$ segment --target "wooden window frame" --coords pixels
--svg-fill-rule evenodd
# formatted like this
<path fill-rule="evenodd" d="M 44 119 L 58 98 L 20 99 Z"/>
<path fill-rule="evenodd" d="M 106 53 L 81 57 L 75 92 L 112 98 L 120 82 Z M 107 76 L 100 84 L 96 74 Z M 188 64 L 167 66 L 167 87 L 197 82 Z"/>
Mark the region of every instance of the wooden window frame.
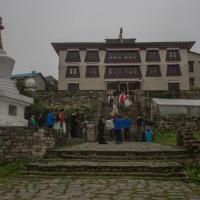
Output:
<path fill-rule="evenodd" d="M 11 116 L 17 116 L 17 106 L 9 104 L 8 115 Z"/>
<path fill-rule="evenodd" d="M 194 88 L 195 86 L 195 78 L 194 77 L 190 77 L 189 80 L 190 89 Z M 192 84 L 191 85 L 191 83 L 192 83 Z"/>
<path fill-rule="evenodd" d="M 181 69 L 179 64 L 172 65 L 168 64 L 170 65 L 167 65 L 167 71 L 166 76 L 182 76 Z M 175 69 L 176 67 L 176 71 Z"/>
<path fill-rule="evenodd" d="M 107 51 L 106 54 L 104 62 L 107 63 L 141 63 L 141 61 L 140 52 L 138 50 L 134 50 L 132 51 Z"/>
<path fill-rule="evenodd" d="M 86 73 L 85 77 L 90 78 L 94 78 L 99 77 L 99 66 L 95 65 L 89 65 L 87 66 L 86 67 Z M 97 73 L 91 73 L 91 71 L 92 67 L 94 71 L 95 68 L 96 72 Z"/>
<path fill-rule="evenodd" d="M 67 66 L 66 74 L 66 78 L 80 78 L 80 71 L 79 66 Z M 75 73 L 70 73 L 74 70 L 76 69 L 77 72 Z"/>
<path fill-rule="evenodd" d="M 68 91 L 75 92 L 81 89 L 79 89 L 79 88 L 79 83 L 68 83 Z M 76 89 L 71 89 L 73 88 L 72 85 L 74 85 L 78 86 L 78 87 L 73 87 Z M 70 87 L 70 85 L 71 85 L 71 86 Z"/>
<path fill-rule="evenodd" d="M 146 55 L 146 62 L 160 62 L 161 61 L 160 56 L 159 50 L 147 50 Z M 154 55 L 156 56 L 152 56 L 152 53 L 156 54 Z"/>
<path fill-rule="evenodd" d="M 80 56 L 80 52 L 78 51 L 67 51 L 67 55 L 65 61 L 66 62 L 81 62 Z M 76 56 L 72 55 L 74 54 L 78 54 Z"/>
<path fill-rule="evenodd" d="M 161 74 L 160 65 L 149 65 L 147 66 L 146 77 L 161 77 L 162 75 Z M 153 73 L 153 69 L 157 69 L 154 71 Z"/>
<path fill-rule="evenodd" d="M 86 50 L 85 62 L 100 62 L 99 53 L 99 51 L 97 50 L 88 50 L 87 52 Z M 89 54 L 94 54 L 95 56 L 94 57 Z"/>
<path fill-rule="evenodd" d="M 180 83 L 178 82 L 168 82 L 168 91 L 180 91 Z M 174 88 L 176 87 L 171 87 L 170 84 L 173 85 L 179 86 L 178 87 L 178 89 Z M 169 86 L 170 86 L 170 87 L 169 88 Z"/>
<path fill-rule="evenodd" d="M 180 51 L 177 49 L 174 50 L 174 49 L 170 50 L 167 50 L 166 62 L 167 61 L 181 61 Z"/>
<path fill-rule="evenodd" d="M 123 65 L 117 66 L 119 65 L 114 65 L 116 66 L 106 66 L 106 68 L 104 78 L 141 78 L 142 76 L 141 72 L 140 65 L 135 65 L 131 66 Z M 110 73 L 111 72 L 113 73 Z"/>
<path fill-rule="evenodd" d="M 188 68 L 189 66 L 188 71 L 191 73 L 195 72 L 194 71 L 194 61 L 188 61 Z"/>

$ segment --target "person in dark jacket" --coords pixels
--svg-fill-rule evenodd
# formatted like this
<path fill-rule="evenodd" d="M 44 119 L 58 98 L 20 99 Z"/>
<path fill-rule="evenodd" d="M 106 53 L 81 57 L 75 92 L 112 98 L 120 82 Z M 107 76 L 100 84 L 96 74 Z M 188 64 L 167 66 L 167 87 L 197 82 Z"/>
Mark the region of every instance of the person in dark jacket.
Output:
<path fill-rule="evenodd" d="M 123 121 L 121 115 L 118 115 L 114 120 L 114 128 L 116 140 L 116 144 L 122 143 L 122 136 L 121 133 L 122 135 L 121 131 L 123 127 Z"/>
<path fill-rule="evenodd" d="M 124 137 L 125 141 L 130 141 L 130 129 L 132 124 L 132 120 L 127 116 L 124 120 L 123 118 L 123 123 L 124 133 Z"/>
<path fill-rule="evenodd" d="M 100 116 L 98 123 L 98 133 L 99 131 L 98 140 L 99 144 L 106 144 L 104 137 L 104 133 L 105 121 L 103 116 Z"/>
<path fill-rule="evenodd" d="M 140 141 L 144 141 L 145 130 L 144 129 L 145 125 L 145 121 L 140 114 L 137 118 L 137 141 L 142 142 Z"/>
<path fill-rule="evenodd" d="M 43 119 L 42 114 L 38 114 L 37 116 L 36 114 L 36 119 L 38 126 L 39 127 L 41 127 L 39 128 L 43 127 Z"/>
<path fill-rule="evenodd" d="M 50 110 L 47 115 L 46 123 L 48 128 L 53 128 L 53 127 L 55 123 L 55 116 L 54 115 Z"/>

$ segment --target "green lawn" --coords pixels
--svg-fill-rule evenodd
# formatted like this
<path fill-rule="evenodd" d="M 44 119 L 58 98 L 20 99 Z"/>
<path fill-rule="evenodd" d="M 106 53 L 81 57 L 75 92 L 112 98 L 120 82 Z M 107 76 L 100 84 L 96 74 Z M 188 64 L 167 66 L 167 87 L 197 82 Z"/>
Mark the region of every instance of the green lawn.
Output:
<path fill-rule="evenodd" d="M 17 161 L 12 163 L 2 164 L 0 166 L 0 180 L 4 180 L 8 178 L 10 178 L 20 173 L 20 172 L 24 166 L 25 162 L 26 161 Z"/>
<path fill-rule="evenodd" d="M 166 133 L 162 133 L 159 131 L 157 130 L 159 129 L 154 129 L 154 142 L 166 145 L 176 145 L 176 132 L 173 130 L 171 130 Z"/>
<path fill-rule="evenodd" d="M 169 131 L 165 133 L 161 133 L 161 132 L 157 130 L 159 129 L 154 129 L 154 140 L 155 142 L 167 145 L 176 145 L 176 131 L 174 130 L 169 130 Z M 200 140 L 200 131 L 196 131 L 195 133 L 194 131 L 194 138 L 198 140 Z"/>
<path fill-rule="evenodd" d="M 194 135 L 195 139 L 200 140 L 200 131 L 196 131 L 195 133 L 194 131 Z"/>

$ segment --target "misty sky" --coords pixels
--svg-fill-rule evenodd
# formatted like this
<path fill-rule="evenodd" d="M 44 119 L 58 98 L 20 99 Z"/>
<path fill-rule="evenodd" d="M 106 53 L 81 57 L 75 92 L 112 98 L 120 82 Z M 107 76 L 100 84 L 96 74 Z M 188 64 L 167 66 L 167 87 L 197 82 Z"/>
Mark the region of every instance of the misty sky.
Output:
<path fill-rule="evenodd" d="M 4 48 L 8 55 L 12 56 L 16 61 L 14 73 L 24 73 L 33 70 L 41 71 L 45 75 L 52 75 L 57 78 L 58 70 L 58 57 L 50 43 L 53 42 L 82 42 L 86 41 L 99 42 L 103 42 L 105 38 L 118 38 L 120 26 L 124 29 L 124 37 L 136 38 L 139 42 L 152 41 L 197 41 L 192 50 L 200 52 L 200 0 L 0 0 L 0 14 L 3 18 L 5 29 L 3 33 Z"/>

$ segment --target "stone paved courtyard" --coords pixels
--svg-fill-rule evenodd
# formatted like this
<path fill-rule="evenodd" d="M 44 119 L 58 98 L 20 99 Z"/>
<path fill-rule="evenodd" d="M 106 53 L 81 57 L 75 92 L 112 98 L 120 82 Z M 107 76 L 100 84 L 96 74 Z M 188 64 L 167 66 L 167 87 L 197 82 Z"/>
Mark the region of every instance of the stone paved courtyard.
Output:
<path fill-rule="evenodd" d="M 113 167 L 115 168 L 119 164 L 127 170 L 127 165 L 139 165 L 139 169 L 144 168 L 152 162 L 145 159 L 141 161 L 127 158 L 121 161 L 121 157 L 127 156 L 127 152 L 133 153 L 142 152 L 146 155 L 149 152 L 158 153 L 158 157 L 162 151 L 166 151 L 171 153 L 175 152 L 175 157 L 186 150 L 154 143 L 133 143 L 125 143 L 118 145 L 111 143 L 104 145 L 100 145 L 96 143 L 86 143 L 69 147 L 55 149 L 56 153 L 61 153 L 60 157 L 54 157 L 54 149 L 51 153 L 47 160 L 40 161 L 38 165 L 49 165 L 45 171 L 43 167 L 42 169 L 34 172 L 47 172 L 47 176 L 33 175 L 29 176 L 25 175 L 2 182 L 0 180 L 0 200 L 61 200 L 91 200 L 95 199 L 108 200 L 150 200 L 167 199 L 177 200 L 181 199 L 190 200 L 200 199 L 200 186 L 190 183 L 183 182 L 179 179 L 154 178 L 154 175 L 146 179 L 145 169 L 137 172 L 142 173 L 143 178 L 135 178 L 130 174 L 125 174 L 126 171 L 121 171 L 120 175 L 116 175 L 116 170 L 112 171 Z M 91 171 L 92 162 L 91 158 L 81 153 L 87 152 L 95 152 L 96 159 L 94 162 L 95 166 L 105 164 L 105 166 L 100 166 L 103 171 L 99 169 L 91 172 L 100 172 L 90 176 L 87 171 L 89 166 Z M 101 157 L 101 151 L 105 153 L 106 158 L 109 159 L 114 155 L 120 152 L 125 154 L 118 156 L 116 160 L 111 161 L 104 158 Z M 70 156 L 73 152 L 76 157 L 80 151 L 82 156 L 81 158 L 74 158 L 64 157 L 62 161 L 63 165 L 58 165 L 63 155 Z M 161 166 L 165 165 L 167 160 L 164 159 L 156 161 L 159 171 Z M 74 175 L 70 174 L 70 168 L 72 172 L 84 172 L 84 176 Z M 100 175 L 107 168 L 111 169 L 107 172 L 114 172 L 114 174 Z M 56 176 L 49 176 L 52 169 Z M 64 172 L 63 176 L 58 176 L 59 172 Z M 83 166 L 79 169 L 75 170 L 79 165 Z M 154 162 L 151 166 L 155 167 L 157 166 Z M 165 175 L 167 171 L 162 171 Z M 84 167 L 83 171 L 79 170 Z M 133 173 L 136 171 L 134 167 Z M 155 176 L 159 177 L 159 173 Z M 109 167 L 112 163 L 113 166 Z"/>
<path fill-rule="evenodd" d="M 170 200 L 168 199 L 177 200 L 181 199 L 190 200 L 200 200 L 200 186 L 193 184 L 188 184 L 180 181 L 172 180 L 165 181 L 167 180 L 136 179 L 121 177 L 84 177 L 80 178 L 70 177 L 52 177 L 46 178 L 36 177 L 32 178 L 25 177 L 21 178 L 16 178 L 5 182 L 0 184 L 0 199 L 3 200 L 61 200 L 89 200 L 93 199 L 102 200 L 148 200 L 146 199 L 153 200 L 163 199 Z"/>

